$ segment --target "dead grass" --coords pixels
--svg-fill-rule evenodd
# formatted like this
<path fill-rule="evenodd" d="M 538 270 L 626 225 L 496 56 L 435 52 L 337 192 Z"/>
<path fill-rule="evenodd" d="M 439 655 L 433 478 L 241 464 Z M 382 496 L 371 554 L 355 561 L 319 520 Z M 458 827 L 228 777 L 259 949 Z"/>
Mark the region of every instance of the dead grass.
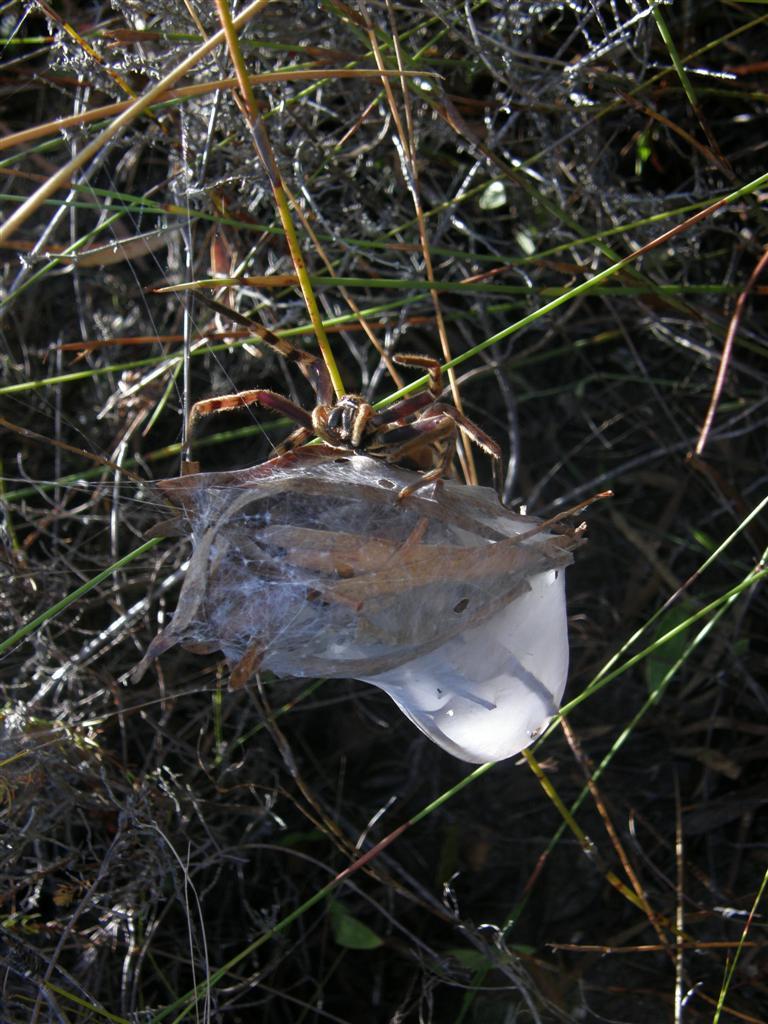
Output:
<path fill-rule="evenodd" d="M 130 674 L 176 601 L 186 549 L 174 540 L 145 546 L 145 531 L 166 515 L 149 481 L 178 472 L 183 410 L 188 401 L 260 382 L 307 402 L 303 385 L 268 353 L 245 351 L 242 331 L 160 287 L 231 275 L 220 297 L 308 347 L 314 343 L 300 289 L 277 276 L 294 273 L 272 189 L 233 96 L 231 57 L 220 45 L 175 85 L 177 97 L 130 121 L 3 238 L 1 405 L 4 524 L 0 608 L 6 638 L 37 624 L 2 650 L 1 1019 L 25 1021 L 438 1021 L 768 1021 L 765 938 L 766 664 L 766 344 L 763 279 L 766 89 L 761 7 L 704 3 L 685 8 L 622 3 L 488 3 L 268 4 L 238 32 L 253 86 L 277 163 L 302 215 L 293 216 L 344 383 L 380 399 L 396 390 L 381 352 L 417 351 L 453 358 L 500 334 L 456 369 L 464 409 L 504 446 L 507 502 L 547 515 L 611 486 L 617 497 L 590 512 L 590 543 L 569 572 L 572 660 L 567 729 L 557 727 L 536 750 L 552 800 L 525 763 L 470 771 L 419 736 L 382 694 L 363 684 L 272 679 L 232 694 L 218 657 L 172 651 L 136 685 Z M 2 143 L 4 205 L 9 215 L 119 116 L 114 110 L 86 123 L 86 112 L 145 94 L 221 27 L 211 6 L 197 27 L 184 4 L 114 2 L 114 9 L 60 8 L 93 53 L 35 7 L 4 10 L 4 129 L 37 133 Z M 261 462 L 286 428 L 251 410 L 209 422 L 197 452 L 208 470 Z M 593 286 L 589 278 L 734 192 L 736 197 Z M 83 117 L 57 131 L 54 117 Z"/>

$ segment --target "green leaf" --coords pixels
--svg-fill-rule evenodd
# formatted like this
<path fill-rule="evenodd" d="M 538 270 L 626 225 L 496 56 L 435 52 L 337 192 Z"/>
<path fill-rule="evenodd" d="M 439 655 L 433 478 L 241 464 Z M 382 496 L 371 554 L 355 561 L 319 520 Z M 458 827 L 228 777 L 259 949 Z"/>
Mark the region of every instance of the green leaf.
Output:
<path fill-rule="evenodd" d="M 641 174 L 644 166 L 652 155 L 651 135 L 647 132 L 641 132 L 638 136 L 636 142 L 635 165 L 635 175 Z"/>
<path fill-rule="evenodd" d="M 646 658 L 646 680 L 649 691 L 653 693 L 658 689 L 667 674 L 680 657 L 689 641 L 688 631 L 683 630 L 653 652 Z M 659 620 L 654 639 L 658 639 L 668 633 L 687 620 L 696 610 L 690 602 L 681 602 L 668 610 Z"/>
<path fill-rule="evenodd" d="M 492 961 L 479 950 L 463 947 L 447 949 L 448 954 L 454 958 L 461 966 L 470 970 L 475 971 L 486 969 L 490 969 L 494 966 Z"/>
<path fill-rule="evenodd" d="M 692 535 L 697 544 L 698 544 L 710 555 L 715 549 L 717 545 L 711 536 L 707 533 L 705 531 L 694 529 Z"/>
<path fill-rule="evenodd" d="M 298 831 L 286 832 L 280 839 L 279 845 L 288 848 L 301 847 L 309 843 L 327 842 L 326 836 L 318 830 Z"/>
<path fill-rule="evenodd" d="M 368 950 L 377 948 L 383 944 L 383 940 L 370 928 L 364 923 L 347 912 L 343 905 L 338 901 L 332 899 L 329 903 L 329 911 L 334 938 L 337 944 L 344 948 L 362 950 Z"/>

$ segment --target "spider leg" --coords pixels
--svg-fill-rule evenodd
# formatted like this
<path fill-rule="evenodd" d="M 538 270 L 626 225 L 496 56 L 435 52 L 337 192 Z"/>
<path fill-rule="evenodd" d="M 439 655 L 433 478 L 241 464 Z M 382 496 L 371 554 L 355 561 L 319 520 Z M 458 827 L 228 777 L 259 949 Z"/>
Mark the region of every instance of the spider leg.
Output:
<path fill-rule="evenodd" d="M 435 404 L 430 411 L 437 411 L 453 420 L 465 436 L 482 450 L 491 458 L 493 470 L 494 487 L 501 503 L 503 483 L 501 475 L 502 452 L 499 444 L 483 431 L 470 419 L 451 405 L 443 404 Z"/>
<path fill-rule="evenodd" d="M 281 414 L 296 422 L 301 427 L 312 431 L 312 416 L 305 410 L 285 397 L 266 389 L 253 389 L 232 394 L 200 400 L 193 405 L 190 411 L 187 430 L 190 434 L 199 419 L 212 414 L 246 407 L 257 404 Z"/>
<path fill-rule="evenodd" d="M 411 414 L 430 402 L 431 406 L 417 421 L 432 418 L 433 414 L 438 413 L 451 418 L 466 437 L 489 455 L 492 459 L 495 488 L 501 501 L 502 495 L 502 483 L 500 470 L 502 457 L 500 446 L 471 420 L 453 406 L 436 401 L 442 396 L 442 367 L 439 361 L 427 356 L 402 354 L 393 357 L 396 363 L 406 366 L 418 366 L 426 369 L 429 375 L 428 401 L 415 406 L 407 405 L 412 399 L 405 399 L 386 410 L 379 422 L 383 424 Z M 399 408 L 400 416 L 395 415 Z"/>
<path fill-rule="evenodd" d="M 242 408 L 257 404 L 281 414 L 299 424 L 299 429 L 291 434 L 283 443 L 283 446 L 291 442 L 290 447 L 295 447 L 297 435 L 304 434 L 308 437 L 313 435 L 311 414 L 286 398 L 266 389 L 257 389 L 202 400 L 195 403 L 191 408 L 188 421 L 187 435 L 191 442 L 194 428 L 198 420 L 206 416 L 220 412 Z M 182 468 L 182 474 L 199 472 L 199 462 L 187 461 Z"/>
<path fill-rule="evenodd" d="M 498 444 L 462 413 L 452 406 L 434 403 L 427 412 L 413 423 L 405 426 L 394 426 L 380 433 L 380 444 L 389 448 L 394 445 L 394 449 L 387 452 L 387 461 L 396 461 L 410 457 L 421 448 L 430 446 L 444 439 L 446 443 L 434 467 L 423 475 L 419 484 L 404 489 L 400 496 L 401 499 L 427 483 L 446 475 L 454 458 L 457 438 L 459 430 L 492 458 L 495 490 L 500 494 L 501 476 L 499 470 L 501 462 L 501 450 Z"/>
<path fill-rule="evenodd" d="M 429 377 L 428 389 L 421 393 L 404 398 L 371 417 L 369 425 L 370 429 L 374 430 L 383 425 L 389 424 L 412 415 L 431 405 L 441 397 L 443 391 L 442 380 L 442 367 L 438 360 L 428 356 L 409 354 L 399 354 L 393 357 L 393 361 L 400 365 L 420 367 L 427 370 Z"/>
<path fill-rule="evenodd" d="M 307 442 L 311 438 L 315 436 L 314 431 L 304 427 L 299 427 L 281 442 L 277 446 L 274 451 L 274 456 L 279 456 L 291 451 Z"/>
<path fill-rule="evenodd" d="M 221 315 L 227 317 L 235 322 L 248 328 L 266 344 L 289 362 L 295 363 L 313 388 L 319 404 L 331 404 L 334 399 L 333 385 L 324 361 L 316 355 L 294 347 L 284 339 L 280 338 L 264 326 L 198 291 L 195 296 L 205 305 Z"/>
<path fill-rule="evenodd" d="M 428 392 L 423 392 L 419 394 L 405 397 L 386 408 L 374 414 L 369 421 L 369 428 L 374 431 L 381 426 L 394 423 L 398 420 L 408 417 L 434 403 L 434 397 Z"/>
<path fill-rule="evenodd" d="M 447 404 L 437 403 L 429 410 L 429 418 L 436 414 L 452 419 L 466 436 L 493 459 L 501 461 L 501 449 L 497 442 L 477 426 L 472 420 L 452 406 Z"/>
<path fill-rule="evenodd" d="M 395 424 L 379 432 L 374 444 L 368 447 L 371 454 L 385 456 L 388 461 L 395 462 L 405 458 L 412 458 L 421 449 L 427 448 L 457 432 L 457 426 L 451 418 L 439 414 L 434 416 L 426 415 L 409 424 Z"/>
<path fill-rule="evenodd" d="M 455 455 L 458 430 L 457 424 L 449 417 L 438 415 L 434 417 L 426 416 L 409 425 L 394 428 L 383 433 L 384 445 L 395 447 L 385 453 L 387 462 L 398 462 L 405 458 L 414 458 L 419 451 L 430 448 L 444 441 L 433 467 L 421 475 L 417 481 L 401 490 L 396 500 L 401 501 L 418 490 L 447 475 Z"/>
<path fill-rule="evenodd" d="M 412 366 L 426 369 L 429 376 L 428 390 L 433 400 L 441 397 L 443 389 L 442 378 L 442 367 L 439 361 L 429 356 L 410 354 L 398 354 L 393 357 L 393 361 L 399 365 L 406 366 Z"/>

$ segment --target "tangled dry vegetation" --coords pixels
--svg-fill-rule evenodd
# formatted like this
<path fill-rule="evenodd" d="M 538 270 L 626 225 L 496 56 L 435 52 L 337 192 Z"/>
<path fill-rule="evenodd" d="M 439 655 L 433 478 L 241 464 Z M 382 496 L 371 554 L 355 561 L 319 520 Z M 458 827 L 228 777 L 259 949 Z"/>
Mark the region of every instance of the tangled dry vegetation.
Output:
<path fill-rule="evenodd" d="M 109 5 L 3 5 L 2 449 L 3 493 L 0 934 L 0 1017 L 9 1024 L 88 1021 L 339 1022 L 768 1021 L 765 938 L 766 822 L 766 389 L 768 370 L 764 286 L 766 92 L 763 7 L 718 1 L 650 6 L 643 0 L 263 3 L 236 29 L 261 116 L 283 176 L 322 316 L 346 385 L 378 400 L 397 391 L 390 356 L 399 351 L 468 358 L 456 370 L 464 410 L 504 448 L 506 502 L 547 516 L 610 486 L 616 498 L 589 511 L 589 543 L 568 573 L 572 660 L 566 719 L 534 749 L 534 760 L 469 770 L 420 735 L 379 690 L 354 682 L 271 678 L 230 693 L 220 655 L 172 650 L 135 683 L 131 673 L 175 605 L 188 552 L 180 540 L 146 540 L 147 530 L 168 514 L 151 481 L 178 473 L 185 410 L 197 399 L 260 383 L 305 404 L 310 395 L 291 369 L 185 293 L 157 289 L 220 277 L 215 296 L 308 349 L 315 344 L 271 188 L 235 94 L 231 45 L 200 53 L 146 112 L 124 114 L 220 30 L 225 5 L 116 1 Z M 288 427 L 255 408 L 209 418 L 195 452 L 208 470 L 260 463 Z"/>

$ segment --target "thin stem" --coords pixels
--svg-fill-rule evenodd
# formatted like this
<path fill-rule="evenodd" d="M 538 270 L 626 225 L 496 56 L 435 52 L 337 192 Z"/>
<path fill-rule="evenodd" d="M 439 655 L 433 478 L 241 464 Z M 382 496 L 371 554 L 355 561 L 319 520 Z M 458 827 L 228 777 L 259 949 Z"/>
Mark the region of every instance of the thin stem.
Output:
<path fill-rule="evenodd" d="M 294 226 L 280 172 L 265 129 L 259 114 L 256 99 L 250 82 L 237 35 L 226 0 L 215 1 L 235 70 L 241 94 L 241 110 L 249 125 L 255 147 L 268 176 L 306 306 L 317 337 L 319 347 L 330 376 L 337 398 L 341 398 L 346 392 L 324 328 L 322 319 Z"/>
<path fill-rule="evenodd" d="M 153 538 L 148 541 L 122 558 L 118 560 L 35 618 L 31 620 L 6 639 L 0 642 L 0 655 L 9 650 L 40 627 L 106 580 L 115 572 L 150 550 L 161 542 L 161 538 Z"/>

